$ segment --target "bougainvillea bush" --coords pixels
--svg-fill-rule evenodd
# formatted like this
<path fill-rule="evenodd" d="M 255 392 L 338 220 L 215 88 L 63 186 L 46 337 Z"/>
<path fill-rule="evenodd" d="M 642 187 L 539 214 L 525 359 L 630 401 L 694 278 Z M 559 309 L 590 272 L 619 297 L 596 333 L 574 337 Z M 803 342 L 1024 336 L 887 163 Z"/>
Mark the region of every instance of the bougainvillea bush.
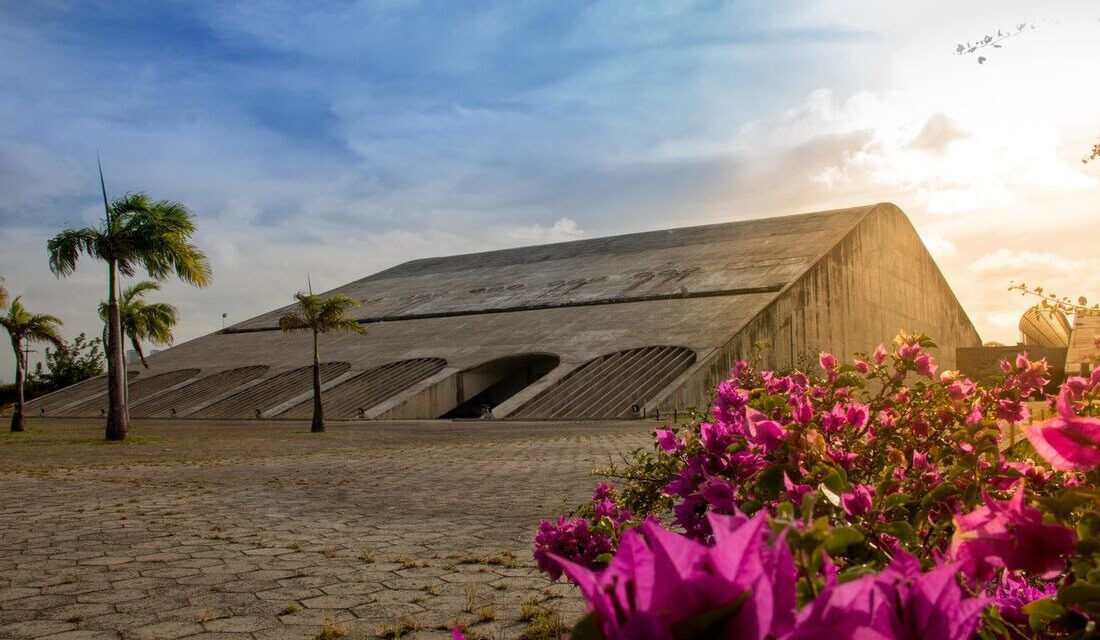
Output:
<path fill-rule="evenodd" d="M 573 638 L 811 638 L 828 631 L 832 638 L 1100 638 L 1100 632 L 1100 424 L 1100 367 L 1088 377 L 1070 377 L 1054 395 L 1046 395 L 1050 379 L 1047 362 L 1022 355 L 1001 365 L 1003 374 L 995 384 L 979 385 L 954 371 L 940 371 L 929 349 L 935 346 L 925 335 L 905 335 L 846 365 L 823 353 L 816 372 L 767 372 L 740 361 L 717 390 L 712 410 L 689 424 L 656 430 L 654 444 L 604 472 L 618 485 L 601 484 L 581 514 L 541 523 L 533 551 L 540 568 L 556 579 L 562 575 L 579 585 L 591 613 L 573 630 Z M 1028 402 L 1046 400 L 1057 417 L 1029 426 Z M 1007 440 L 1017 424 L 1027 438 L 1015 444 Z"/>

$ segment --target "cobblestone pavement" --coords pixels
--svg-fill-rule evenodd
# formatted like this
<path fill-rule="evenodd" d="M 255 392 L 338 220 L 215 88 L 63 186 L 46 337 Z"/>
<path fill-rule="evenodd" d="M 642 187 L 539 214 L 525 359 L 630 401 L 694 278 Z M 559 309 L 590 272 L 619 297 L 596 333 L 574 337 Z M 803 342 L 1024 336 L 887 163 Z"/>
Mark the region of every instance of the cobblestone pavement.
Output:
<path fill-rule="evenodd" d="M 583 501 L 597 482 L 588 472 L 618 453 L 644 445 L 651 423 L 546 423 L 408 422 L 333 424 L 325 434 L 309 434 L 305 424 L 241 422 L 208 423 L 148 421 L 135 427 L 127 444 L 103 444 L 99 421 L 31 420 L 29 432 L 0 436 L 0 637 L 61 640 L 202 638 L 207 640 L 315 638 L 328 625 L 329 636 L 447 638 L 450 625 L 465 625 L 472 637 L 511 638 L 523 635 L 531 615 L 574 621 L 584 608 L 572 586 L 551 583 L 534 569 L 529 549 L 537 521 Z"/>

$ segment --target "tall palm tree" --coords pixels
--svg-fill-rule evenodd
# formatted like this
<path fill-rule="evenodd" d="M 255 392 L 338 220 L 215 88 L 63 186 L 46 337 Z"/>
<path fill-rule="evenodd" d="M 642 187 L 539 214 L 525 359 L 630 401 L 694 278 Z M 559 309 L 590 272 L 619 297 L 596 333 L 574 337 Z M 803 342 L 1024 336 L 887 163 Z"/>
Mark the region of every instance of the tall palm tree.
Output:
<path fill-rule="evenodd" d="M 324 432 L 323 408 L 321 398 L 321 385 L 319 347 L 318 342 L 319 334 L 342 330 L 365 334 L 366 330 L 357 320 L 344 316 L 345 312 L 350 308 L 360 306 L 359 301 L 342 294 L 335 294 L 325 298 L 311 293 L 298 292 L 295 296 L 298 302 L 296 312 L 286 314 L 279 318 L 279 327 L 285 332 L 301 330 L 311 330 L 313 335 L 313 414 L 311 432 Z"/>
<path fill-rule="evenodd" d="M 124 440 L 130 423 L 125 394 L 125 373 L 121 321 L 117 294 L 119 274 L 132 278 L 141 268 L 156 280 L 163 280 L 173 273 L 183 281 L 199 287 L 206 286 L 211 278 L 208 259 L 197 247 L 188 241 L 197 229 L 192 212 L 183 204 L 166 200 L 153 201 L 144 193 L 128 194 L 109 202 L 100 172 L 105 210 L 105 217 L 100 226 L 81 229 L 66 229 L 48 241 L 50 271 L 59 277 L 71 274 L 75 269 L 78 258 L 83 254 L 108 264 L 108 296 L 107 307 L 108 329 L 107 355 L 108 373 L 108 409 L 106 431 L 106 440 Z"/>
<path fill-rule="evenodd" d="M 7 313 L 0 317 L 0 325 L 8 332 L 16 361 L 16 403 L 11 423 L 11 432 L 21 432 L 25 430 L 24 411 L 24 386 L 27 367 L 27 354 L 23 350 L 23 343 L 33 341 L 50 343 L 59 348 L 64 346 L 63 340 L 58 332 L 63 323 L 57 317 L 46 314 L 33 314 L 27 311 L 21 301 L 21 297 L 17 296 L 12 301 Z"/>
<path fill-rule="evenodd" d="M 170 345 L 174 339 L 172 330 L 178 319 L 178 312 L 175 306 L 167 303 L 146 303 L 143 298 L 148 292 L 160 290 L 160 284 L 147 280 L 142 280 L 123 290 L 120 295 L 118 304 L 121 323 L 122 343 L 128 338 L 144 367 L 149 368 L 141 344 L 141 339 L 156 344 Z M 108 304 L 101 301 L 99 308 L 100 319 L 108 323 Z"/>

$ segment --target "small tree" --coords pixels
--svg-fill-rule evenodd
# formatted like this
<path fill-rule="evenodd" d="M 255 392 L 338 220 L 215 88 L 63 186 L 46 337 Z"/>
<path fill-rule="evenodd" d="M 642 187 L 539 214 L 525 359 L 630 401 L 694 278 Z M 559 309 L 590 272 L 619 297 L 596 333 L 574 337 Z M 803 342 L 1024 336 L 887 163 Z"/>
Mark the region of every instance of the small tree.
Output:
<path fill-rule="evenodd" d="M 86 334 L 81 333 L 70 342 L 65 343 L 53 350 L 47 348 L 45 352 L 45 366 L 39 362 L 32 379 L 41 392 L 49 392 L 66 387 L 102 374 L 104 369 L 104 355 L 102 349 L 102 342 L 100 338 L 87 339 Z"/>
<path fill-rule="evenodd" d="M 152 343 L 170 345 L 174 339 L 172 330 L 178 319 L 178 312 L 175 306 L 165 303 L 146 303 L 143 298 L 148 292 L 160 290 L 160 285 L 154 281 L 143 280 L 123 290 L 118 303 L 121 322 L 122 341 L 129 339 L 144 368 L 149 368 L 141 343 L 141 339 Z M 99 314 L 105 325 L 105 336 L 107 331 L 108 313 L 108 306 L 106 302 L 100 302 Z"/>
<path fill-rule="evenodd" d="M 23 350 L 23 343 L 35 341 L 51 343 L 60 348 L 64 343 L 58 332 L 63 323 L 55 316 L 44 314 L 32 314 L 26 310 L 17 295 L 12 301 L 7 313 L 0 317 L 0 325 L 8 332 L 15 355 L 16 365 L 16 402 L 11 423 L 11 432 L 21 432 L 25 430 L 24 409 L 24 389 L 27 364 L 27 355 Z"/>
<path fill-rule="evenodd" d="M 297 300 L 297 311 L 279 317 L 279 327 L 285 332 L 304 330 L 313 331 L 313 386 L 314 406 L 311 432 L 324 432 L 323 407 L 321 397 L 321 387 L 319 346 L 318 342 L 319 334 L 331 331 L 352 331 L 364 335 L 366 331 L 357 320 L 344 316 L 345 312 L 350 308 L 360 306 L 360 302 L 345 295 L 337 294 L 325 298 L 311 293 L 298 292 L 295 296 Z"/>
<path fill-rule="evenodd" d="M 75 270 L 78 259 L 83 255 L 105 262 L 108 267 L 107 333 L 108 403 L 106 440 L 124 440 L 130 423 L 126 399 L 122 331 L 118 300 L 118 275 L 133 276 L 141 269 L 157 280 L 162 280 L 173 274 L 185 282 L 199 287 L 206 286 L 211 278 L 208 258 L 189 240 L 197 229 L 192 212 L 181 203 L 166 200 L 154 201 L 145 193 L 129 194 L 108 203 L 101 171 L 100 175 L 105 209 L 105 218 L 100 226 L 80 229 L 66 229 L 47 242 L 50 269 L 57 276 L 67 276 Z"/>

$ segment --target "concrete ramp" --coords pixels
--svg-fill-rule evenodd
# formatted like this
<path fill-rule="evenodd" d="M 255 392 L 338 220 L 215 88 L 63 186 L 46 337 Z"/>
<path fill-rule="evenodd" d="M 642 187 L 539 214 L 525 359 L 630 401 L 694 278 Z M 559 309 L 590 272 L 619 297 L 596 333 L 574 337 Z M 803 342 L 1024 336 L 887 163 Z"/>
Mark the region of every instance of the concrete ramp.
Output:
<path fill-rule="evenodd" d="M 219 401 L 204 407 L 185 417 L 196 418 L 245 419 L 256 417 L 257 410 L 262 413 L 267 410 L 309 391 L 312 385 L 312 366 L 307 366 L 277 374 L 253 386 L 248 387 Z M 346 362 L 327 362 L 321 364 L 321 375 L 322 383 L 341 375 L 350 369 L 350 364 Z"/>
<path fill-rule="evenodd" d="M 100 375 L 83 381 L 30 401 L 26 405 L 27 415 L 40 415 L 49 416 L 62 415 L 59 410 L 107 392 L 107 379 L 105 375 Z M 127 374 L 131 380 L 140 373 L 131 371 Z"/>
<path fill-rule="evenodd" d="M 322 399 L 326 418 L 339 419 L 351 419 L 360 417 L 360 409 L 364 413 L 371 408 L 414 384 L 435 374 L 446 366 L 446 361 L 438 358 L 422 358 L 391 363 L 358 374 L 323 392 Z M 282 419 L 309 419 L 312 415 L 313 403 L 310 397 L 275 417 Z"/>
<path fill-rule="evenodd" d="M 191 368 L 166 372 L 141 378 L 129 384 L 128 391 L 128 397 L 131 405 L 145 398 L 188 380 L 200 373 L 199 369 Z M 108 397 L 105 389 L 104 392 L 84 402 L 58 410 L 55 415 L 70 417 L 97 417 L 105 414 L 108 407 Z"/>
<path fill-rule="evenodd" d="M 674 346 L 651 346 L 621 351 L 593 359 L 513 413 L 508 417 L 518 419 L 630 418 L 640 416 L 634 407 L 642 408 L 695 362 L 695 352 L 690 349 Z"/>
<path fill-rule="evenodd" d="M 186 385 L 168 391 L 131 407 L 131 416 L 143 418 L 168 418 L 184 412 L 206 399 L 232 390 L 265 374 L 270 367 L 257 365 L 257 366 L 240 367 L 212 374 Z"/>

